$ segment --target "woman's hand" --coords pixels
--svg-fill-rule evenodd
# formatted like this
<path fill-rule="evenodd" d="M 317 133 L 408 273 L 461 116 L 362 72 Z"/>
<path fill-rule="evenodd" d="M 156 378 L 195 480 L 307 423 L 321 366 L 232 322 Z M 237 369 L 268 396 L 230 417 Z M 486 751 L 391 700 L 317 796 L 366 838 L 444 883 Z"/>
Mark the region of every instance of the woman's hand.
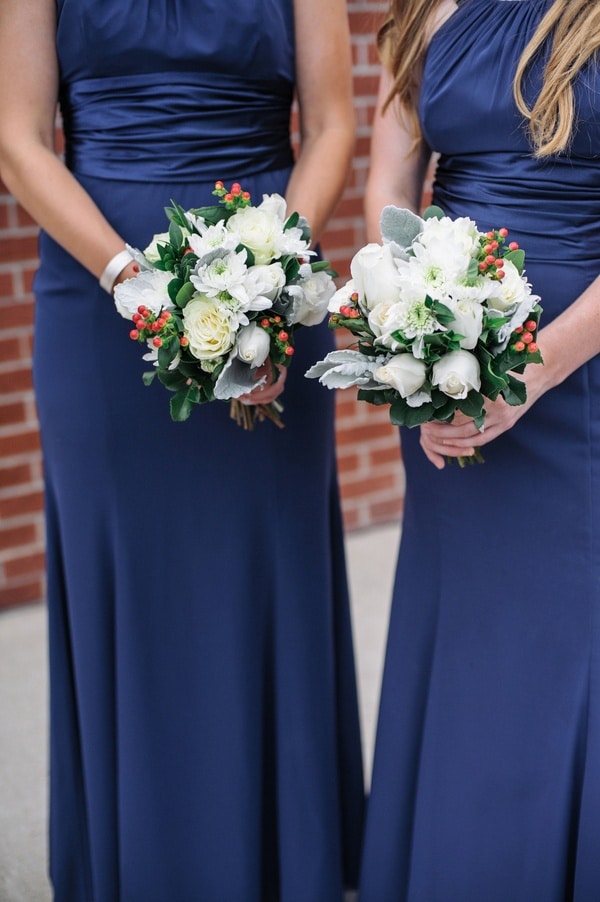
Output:
<path fill-rule="evenodd" d="M 254 389 L 250 392 L 240 396 L 238 400 L 247 405 L 267 405 L 274 401 L 284 390 L 287 373 L 287 368 L 281 365 L 277 365 L 278 378 L 274 380 L 273 365 L 268 361 L 257 369 L 255 375 L 255 381 L 259 381 L 262 377 L 266 377 L 266 381 L 260 386 Z"/>
<path fill-rule="evenodd" d="M 472 418 L 466 416 L 460 412 L 456 413 L 451 423 L 436 422 L 426 423 L 421 426 L 420 444 L 427 458 L 439 469 L 443 469 L 447 457 L 467 457 L 473 455 L 476 449 L 488 443 L 512 427 L 533 402 L 515 407 L 507 404 L 501 397 L 494 402 L 486 401 L 485 405 L 486 413 L 485 423 L 482 429 L 478 430 Z"/>

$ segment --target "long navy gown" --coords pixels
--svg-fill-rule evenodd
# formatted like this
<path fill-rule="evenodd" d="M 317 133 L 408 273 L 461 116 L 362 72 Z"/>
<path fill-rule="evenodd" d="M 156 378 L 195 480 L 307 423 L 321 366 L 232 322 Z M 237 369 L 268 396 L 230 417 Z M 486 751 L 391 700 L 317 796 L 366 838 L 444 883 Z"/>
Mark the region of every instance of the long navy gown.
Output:
<path fill-rule="evenodd" d="M 402 431 L 402 446 L 408 482 L 402 540 L 393 600 L 365 845 L 359 902 L 597 902 L 600 894 L 600 362 L 596 357 L 540 399 L 510 432 L 483 448 L 485 463 L 461 470 L 456 464 L 437 472 L 418 446 L 418 430 Z M 552 0 L 466 0 L 434 35 L 426 58 L 419 112 L 428 145 L 441 154 L 434 199 L 450 216 L 470 215 L 483 229 L 505 226 L 526 251 L 527 275 L 543 302 L 545 324 L 566 308 L 598 275 L 600 236 L 600 78 L 594 65 L 586 66 L 576 85 L 579 124 L 568 157 L 535 161 L 511 95 L 515 64 Z M 541 57 L 527 79 L 527 97 L 535 97 L 540 84 Z"/>
<path fill-rule="evenodd" d="M 363 794 L 354 670 L 334 462 L 332 406 L 320 387 L 303 379 L 306 368 L 330 348 L 327 327 L 303 330 L 285 391 L 284 431 L 267 421 L 248 434 L 229 419 L 228 404 L 216 402 L 196 410 L 187 423 L 170 422 L 167 391 L 143 385 L 141 351 L 128 338 L 129 327 L 93 277 L 43 234 L 36 295 L 35 377 L 47 481 L 48 552 L 51 677 L 51 874 L 58 902 L 335 902 L 357 875 Z M 295 66 L 292 0 L 58 0 L 57 40 L 68 165 L 127 242 L 142 249 L 165 224 L 163 208 L 173 199 L 186 208 L 212 202 L 214 179 L 239 180 L 259 203 L 263 191 L 284 193 L 292 161 L 288 128 Z"/>

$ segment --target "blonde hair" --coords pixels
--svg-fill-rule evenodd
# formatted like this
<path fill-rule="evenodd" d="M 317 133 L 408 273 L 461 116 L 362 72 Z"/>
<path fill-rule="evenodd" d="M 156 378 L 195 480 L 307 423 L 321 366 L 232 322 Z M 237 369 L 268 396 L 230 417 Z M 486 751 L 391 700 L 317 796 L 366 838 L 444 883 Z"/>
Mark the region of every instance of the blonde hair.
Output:
<path fill-rule="evenodd" d="M 513 86 L 517 107 L 529 122 L 529 132 L 536 156 L 542 157 L 567 151 L 576 125 L 573 84 L 578 74 L 600 47 L 600 3 L 596 0 L 554 0 L 525 49 L 518 63 Z M 418 82 L 429 38 L 428 28 L 442 0 L 391 0 L 388 14 L 378 32 L 377 43 L 381 59 L 392 74 L 393 86 L 384 106 L 384 111 L 394 99 L 404 108 L 408 115 L 417 141 L 421 133 L 417 116 Z M 522 85 L 527 70 L 548 41 L 550 49 L 545 68 L 542 88 L 531 108 L 524 101 Z"/>

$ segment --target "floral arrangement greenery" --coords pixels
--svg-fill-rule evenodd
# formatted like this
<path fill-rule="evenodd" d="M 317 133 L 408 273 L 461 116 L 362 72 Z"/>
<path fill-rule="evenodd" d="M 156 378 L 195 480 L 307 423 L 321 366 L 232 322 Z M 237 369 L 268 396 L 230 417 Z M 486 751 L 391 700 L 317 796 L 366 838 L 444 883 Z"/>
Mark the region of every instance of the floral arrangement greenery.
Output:
<path fill-rule="evenodd" d="M 115 286 L 115 305 L 122 316 L 133 321 L 130 338 L 148 348 L 144 358 L 153 364 L 153 370 L 142 375 L 147 385 L 156 377 L 172 393 L 170 409 L 172 420 L 185 421 L 196 405 L 216 400 L 231 401 L 231 415 L 246 428 L 252 428 L 255 420 L 267 417 L 281 427 L 279 400 L 266 405 L 247 405 L 237 399 L 278 378 L 282 367 L 288 367 L 294 354 L 294 333 L 299 326 L 314 326 L 326 318 L 328 302 L 335 293 L 334 274 L 326 261 L 311 261 L 309 225 L 297 212 L 287 216 L 285 199 L 276 194 L 264 195 L 261 204 L 253 207 L 250 194 L 235 182 L 228 191 L 220 180 L 212 193 L 220 199 L 217 204 L 186 211 L 174 201 L 165 211 L 169 221 L 168 231 L 155 235 L 145 251 L 129 248 L 139 266 L 139 274 Z"/>
<path fill-rule="evenodd" d="M 457 410 L 473 418 L 478 428 L 484 427 L 486 398 L 494 400 L 501 395 L 509 405 L 520 405 L 526 400 L 526 385 L 517 377 L 528 363 L 543 362 L 535 340 L 541 307 L 524 275 L 525 254 L 516 242 L 508 242 L 508 229 L 502 228 L 481 233 L 471 218 L 448 219 L 438 207 L 429 207 L 422 218 L 407 210 L 388 205 L 381 213 L 382 244 L 371 243 L 357 252 L 351 264 L 351 280 L 334 295 L 329 304 L 331 329 L 347 328 L 357 340 L 352 347 L 332 351 L 305 374 L 330 388 L 358 387 L 358 398 L 377 405 L 389 404 L 391 423 L 411 427 L 433 420 L 451 421 Z"/>

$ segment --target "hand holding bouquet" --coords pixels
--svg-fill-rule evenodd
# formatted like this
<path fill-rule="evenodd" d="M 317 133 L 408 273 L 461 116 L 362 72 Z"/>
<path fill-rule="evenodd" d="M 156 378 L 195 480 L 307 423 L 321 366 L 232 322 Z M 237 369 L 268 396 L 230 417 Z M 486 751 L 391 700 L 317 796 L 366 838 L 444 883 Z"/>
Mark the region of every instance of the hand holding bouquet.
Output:
<path fill-rule="evenodd" d="M 329 305 L 331 328 L 347 328 L 357 339 L 354 347 L 331 352 L 305 374 L 330 388 L 359 387 L 358 398 L 374 404 L 389 404 L 391 423 L 411 427 L 434 420 L 451 421 L 457 409 L 473 419 L 480 429 L 485 421 L 484 401 L 502 396 L 509 405 L 521 405 L 526 399 L 526 385 L 516 377 L 528 363 L 543 362 L 535 340 L 541 308 L 524 275 L 524 253 L 515 242 L 507 243 L 508 230 L 502 228 L 481 234 L 472 220 L 464 217 L 452 221 L 437 207 L 428 208 L 423 219 L 409 211 L 391 206 L 384 208 L 381 219 L 382 244 L 370 244 L 358 251 L 351 264 L 352 279 L 334 295 Z"/>
<path fill-rule="evenodd" d="M 139 275 L 115 286 L 115 303 L 120 315 L 133 320 L 130 338 L 147 346 L 145 357 L 155 368 L 143 377 L 147 385 L 156 376 L 173 394 L 170 405 L 173 420 L 187 420 L 195 405 L 218 399 L 231 401 L 232 416 L 246 428 L 252 428 L 255 419 L 271 418 L 281 427 L 279 401 L 248 406 L 236 399 L 259 390 L 269 377 L 256 378 L 266 367 L 273 381 L 279 377 L 279 368 L 289 366 L 294 352 L 294 333 L 297 327 L 319 324 L 336 289 L 327 262 L 311 262 L 309 225 L 296 212 L 287 217 L 285 200 L 277 194 L 265 195 L 259 207 L 252 206 L 250 195 L 235 183 L 228 192 L 219 181 L 213 193 L 221 199 L 219 204 L 186 211 L 175 203 L 165 211 L 170 222 L 168 232 L 156 235 L 144 252 L 129 248 L 141 268 Z"/>

